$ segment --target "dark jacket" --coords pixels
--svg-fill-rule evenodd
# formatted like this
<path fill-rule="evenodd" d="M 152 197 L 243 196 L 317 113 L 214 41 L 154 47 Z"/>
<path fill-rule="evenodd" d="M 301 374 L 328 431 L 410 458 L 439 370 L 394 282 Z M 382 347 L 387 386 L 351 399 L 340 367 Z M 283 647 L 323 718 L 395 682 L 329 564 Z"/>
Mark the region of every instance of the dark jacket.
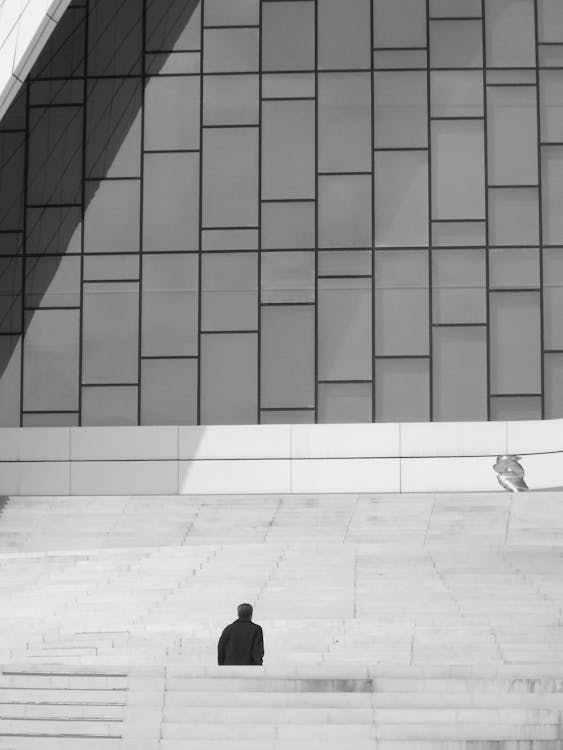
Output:
<path fill-rule="evenodd" d="M 218 643 L 218 665 L 262 665 L 264 652 L 262 628 L 250 620 L 238 619 L 224 629 Z"/>

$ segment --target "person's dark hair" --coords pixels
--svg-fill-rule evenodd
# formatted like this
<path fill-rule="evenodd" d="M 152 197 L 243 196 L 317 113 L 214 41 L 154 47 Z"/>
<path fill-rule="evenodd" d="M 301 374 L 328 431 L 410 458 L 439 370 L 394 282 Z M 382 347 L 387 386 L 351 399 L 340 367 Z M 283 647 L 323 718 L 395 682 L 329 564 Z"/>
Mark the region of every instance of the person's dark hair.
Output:
<path fill-rule="evenodd" d="M 247 603 L 243 603 L 238 606 L 237 610 L 239 619 L 247 620 L 251 620 L 253 612 L 253 606 Z"/>

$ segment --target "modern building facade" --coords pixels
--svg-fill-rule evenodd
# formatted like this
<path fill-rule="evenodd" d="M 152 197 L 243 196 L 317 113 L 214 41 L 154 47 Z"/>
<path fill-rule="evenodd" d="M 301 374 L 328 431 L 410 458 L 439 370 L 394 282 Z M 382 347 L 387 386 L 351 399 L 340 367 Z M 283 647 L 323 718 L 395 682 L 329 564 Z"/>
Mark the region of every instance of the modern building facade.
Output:
<path fill-rule="evenodd" d="M 536 419 L 563 417 L 563 4 L 556 0 L 103 0 L 75 0 L 65 10 L 0 125 L 0 426 L 439 421 Z"/>

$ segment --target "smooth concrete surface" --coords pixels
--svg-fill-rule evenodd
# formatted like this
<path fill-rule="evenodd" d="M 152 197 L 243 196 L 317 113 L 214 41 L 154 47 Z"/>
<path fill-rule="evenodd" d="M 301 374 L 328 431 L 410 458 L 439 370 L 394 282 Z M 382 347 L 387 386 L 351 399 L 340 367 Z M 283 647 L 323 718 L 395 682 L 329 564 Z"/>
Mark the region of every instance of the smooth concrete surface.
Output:
<path fill-rule="evenodd" d="M 481 493 L 144 496 L 9 497 L 0 514 L 0 750 L 243 750 L 339 750 L 346 745 L 365 750 L 561 750 L 563 699 L 563 492 Z M 266 637 L 263 667 L 217 667 L 216 638 L 242 600 L 251 602 Z"/>
<path fill-rule="evenodd" d="M 374 486 L 378 492 L 400 492 L 401 484 L 401 461 L 397 459 L 382 458 L 362 459 L 350 458 L 346 459 L 305 459 L 292 461 L 292 472 L 291 491 L 296 493 L 311 492 L 367 492 L 374 491 Z"/>
<path fill-rule="evenodd" d="M 178 431 L 178 459 L 183 460 L 263 459 L 289 459 L 292 455 L 292 428 L 288 425 L 227 425 L 223 426 L 207 426 L 193 427 L 179 426 Z"/>
<path fill-rule="evenodd" d="M 71 0 L 4 0 L 0 5 L 0 120 L 4 116 L 33 65 Z"/>
<path fill-rule="evenodd" d="M 563 420 L 536 422 L 318 425 L 101 427 L 44 428 L 0 428 L 0 494 L 45 495 L 180 494 L 334 492 L 492 492 L 499 486 L 493 468 L 497 455 L 510 450 L 519 452 L 530 489 L 552 489 L 563 486 Z"/>

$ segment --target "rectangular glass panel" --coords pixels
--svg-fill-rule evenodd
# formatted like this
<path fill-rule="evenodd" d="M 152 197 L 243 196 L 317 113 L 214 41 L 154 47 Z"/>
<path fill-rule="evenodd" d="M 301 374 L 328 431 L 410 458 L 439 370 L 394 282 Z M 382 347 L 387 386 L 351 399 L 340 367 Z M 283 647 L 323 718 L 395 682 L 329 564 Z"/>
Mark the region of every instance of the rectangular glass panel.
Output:
<path fill-rule="evenodd" d="M 319 423 L 368 423 L 372 421 L 372 383 L 321 383 L 318 389 L 318 417 Z"/>
<path fill-rule="evenodd" d="M 258 128 L 237 128 L 205 129 L 203 138 L 203 225 L 207 227 L 245 227 L 258 225 Z"/>
<path fill-rule="evenodd" d="M 25 157 L 25 133 L 1 133 L 0 138 L 0 230 L 17 230 L 23 228 Z"/>
<path fill-rule="evenodd" d="M 524 245 L 537 245 L 539 241 L 539 204 L 537 188 L 512 188 L 506 189 L 497 188 L 489 190 L 489 240 L 491 245 L 509 245 L 513 244 Z"/>
<path fill-rule="evenodd" d="M 227 230 L 204 230 L 202 233 L 202 250 L 207 251 L 234 250 L 249 250 L 258 249 L 258 229 L 245 230 L 229 229 Z"/>
<path fill-rule="evenodd" d="M 431 71 L 431 116 L 436 117 L 478 117 L 483 116 L 483 79 L 481 71 L 446 71 Z"/>
<path fill-rule="evenodd" d="M 376 50 L 373 57 L 375 70 L 402 69 L 420 69 L 425 70 L 427 67 L 427 54 L 426 49 L 407 49 L 403 50 Z"/>
<path fill-rule="evenodd" d="M 82 408 L 81 425 L 137 425 L 138 399 L 138 386 L 97 386 L 93 387 L 82 387 Z"/>
<path fill-rule="evenodd" d="M 201 400 L 201 424 L 253 424 L 257 423 L 258 363 L 258 335 L 254 333 L 248 334 L 212 334 L 202 335 L 200 396 Z"/>
<path fill-rule="evenodd" d="M 30 82 L 30 105 L 46 105 L 44 106 L 63 104 L 82 104 L 84 97 L 84 85 L 82 80 L 78 79 L 68 79 L 70 80 L 38 81 Z"/>
<path fill-rule="evenodd" d="M 429 366 L 429 359 L 377 359 L 375 365 L 375 413 L 377 422 L 412 422 L 429 421 L 429 387 L 430 383 Z"/>
<path fill-rule="evenodd" d="M 262 4 L 262 67 L 264 71 L 281 70 L 304 70 L 315 69 L 315 2 L 293 1 L 285 2 L 266 2 Z"/>
<path fill-rule="evenodd" d="M 138 378 L 139 283 L 103 283 L 83 285 L 84 292 L 83 307 L 83 364 L 82 377 L 84 383 L 136 383 Z"/>
<path fill-rule="evenodd" d="M 371 175 L 323 175 L 318 178 L 319 192 L 318 209 L 319 247 L 371 247 L 372 238 L 372 220 Z"/>
<path fill-rule="evenodd" d="M 542 208 L 543 240 L 545 244 L 563 244 L 563 212 L 560 208 L 563 204 L 563 146 L 542 147 Z"/>
<path fill-rule="evenodd" d="M 80 288 L 81 260 L 79 256 L 61 256 L 59 257 L 51 257 L 29 258 L 26 262 L 25 306 L 33 308 L 40 307 L 80 307 Z"/>
<path fill-rule="evenodd" d="M 199 148 L 200 120 L 200 76 L 152 76 L 145 79 L 144 136 L 144 150 L 174 150 Z"/>
<path fill-rule="evenodd" d="M 20 399 L 21 377 L 21 335 L 15 336 L 0 336 L 0 389 L 0 427 L 20 427 Z"/>
<path fill-rule="evenodd" d="M 320 279 L 318 284 L 318 377 L 322 380 L 344 380 L 371 379 L 372 375 L 371 317 L 372 303 L 371 279 Z"/>
<path fill-rule="evenodd" d="M 197 425 L 197 361 L 186 359 L 156 359 L 142 361 L 141 370 L 141 424 L 148 425 L 174 425 L 178 424 L 187 425 Z"/>
<path fill-rule="evenodd" d="M 21 254 L 23 251 L 23 233 L 19 232 L 10 233 L 6 232 L 0 232 L 0 255 L 8 255 Z"/>
<path fill-rule="evenodd" d="M 166 255 L 158 253 L 154 255 L 144 255 L 143 260 L 142 314 L 142 356 L 175 356 L 198 355 L 198 255 Z"/>
<path fill-rule="evenodd" d="M 432 126 L 432 215 L 434 219 L 480 219 L 485 217 L 484 127 L 482 121 L 460 120 L 462 121 L 433 121 Z"/>
<path fill-rule="evenodd" d="M 278 97 L 291 98 L 315 97 L 316 87 L 314 74 L 310 73 L 298 73 L 290 74 L 279 73 L 275 74 L 262 74 L 262 98 L 274 98 Z"/>
<path fill-rule="evenodd" d="M 551 46 L 543 45 L 539 45 L 538 48 L 539 63 L 541 67 L 549 68 L 550 67 L 563 67 L 563 43 Z"/>
<path fill-rule="evenodd" d="M 199 155 L 194 153 L 176 154 L 163 154 L 145 154 L 145 168 L 143 186 L 144 195 L 143 212 L 143 251 L 197 251 L 199 246 Z"/>
<path fill-rule="evenodd" d="M 540 279 L 539 250 L 535 248 L 490 248 L 489 253 L 489 285 L 493 288 L 507 288 L 522 287 L 531 288 L 540 286 Z"/>
<path fill-rule="evenodd" d="M 482 9 L 482 4 L 481 0 L 430 0 L 430 17 L 455 17 L 459 16 L 464 17 L 481 17 Z"/>
<path fill-rule="evenodd" d="M 391 72 L 375 72 L 374 77 L 374 141 L 375 147 L 397 148 L 402 147 L 424 147 L 428 146 L 427 103 L 427 72 L 408 71 L 393 71 Z"/>
<path fill-rule="evenodd" d="M 227 330 L 252 330 L 258 327 L 258 261 L 256 253 L 208 254 L 202 257 L 202 294 L 201 305 L 202 319 L 201 326 L 204 331 Z"/>
<path fill-rule="evenodd" d="M 563 353 L 554 353 L 552 354 L 546 354 L 544 359 L 545 365 L 545 419 L 551 419 L 563 417 Z"/>
<path fill-rule="evenodd" d="M 90 255 L 85 257 L 83 266 L 84 280 L 88 281 L 111 280 L 135 280 L 139 278 L 139 255 L 102 255 Z"/>
<path fill-rule="evenodd" d="M 471 421 L 487 419 L 487 346 L 486 329 L 483 325 L 479 327 L 463 326 L 461 327 L 438 327 L 433 329 L 433 419 L 437 421 Z"/>
<path fill-rule="evenodd" d="M 263 249 L 306 248 L 315 247 L 315 202 L 284 202 L 280 203 L 262 203 L 262 219 L 261 228 Z"/>
<path fill-rule="evenodd" d="M 560 71 L 554 71 L 542 70 L 540 73 L 540 95 L 541 117 L 541 136 L 542 142 L 563 142 L 563 77 Z"/>
<path fill-rule="evenodd" d="M 453 21 L 430 21 L 430 64 L 432 68 L 481 68 L 483 64 L 482 33 L 482 22 L 478 20 L 455 20 Z M 491 64 L 488 59 L 486 64 Z"/>
<path fill-rule="evenodd" d="M 536 397 L 524 396 L 518 397 L 492 397 L 490 402 L 491 420 L 499 421 L 522 420 L 539 420 L 542 418 L 541 413 L 541 396 Z"/>
<path fill-rule="evenodd" d="M 543 296 L 544 336 L 544 345 L 546 349 L 563 349 L 563 328 L 561 324 L 563 313 L 563 248 L 543 248 L 543 277 L 544 281 Z"/>
<path fill-rule="evenodd" d="M 48 254 L 81 253 L 82 236 L 82 211 L 80 207 L 47 207 L 29 208 L 27 212 L 27 237 L 26 252 L 37 254 Z"/>
<path fill-rule="evenodd" d="M 318 65 L 320 69 L 370 68 L 371 62 L 371 36 L 370 32 L 371 14 L 371 0 L 348 0 L 344 3 L 340 0 L 324 0 L 317 5 L 317 29 Z"/>
<path fill-rule="evenodd" d="M 206 26 L 249 25 L 255 25 L 259 24 L 259 20 L 260 0 L 206 0 L 205 7 L 204 21 Z"/>
<path fill-rule="evenodd" d="M 525 185 L 536 184 L 538 180 L 537 157 L 537 124 L 536 91 L 535 87 L 506 87 L 496 86 L 487 88 L 488 136 L 488 179 L 490 185 Z"/>
<path fill-rule="evenodd" d="M 97 76 L 108 75 L 129 75 L 140 74 L 143 45 L 143 0 L 121 0 L 117 5 L 111 0 L 99 0 L 91 5 L 88 18 L 88 74 Z"/>
<path fill-rule="evenodd" d="M 172 52 L 168 53 L 147 53 L 145 56 L 145 69 L 146 75 L 182 75 L 196 73 L 200 73 L 201 57 L 200 52 Z"/>
<path fill-rule="evenodd" d="M 535 69 L 529 68 L 515 68 L 511 69 L 504 69 L 498 70 L 494 69 L 486 71 L 486 79 L 487 85 L 492 84 L 536 84 L 536 73 Z"/>
<path fill-rule="evenodd" d="M 64 427 L 79 426 L 79 417 L 78 412 L 50 412 L 48 413 L 24 413 L 22 416 L 22 427 Z"/>
<path fill-rule="evenodd" d="M 534 0 L 488 0 L 485 4 L 486 27 L 486 43 L 487 65 L 494 67 L 523 67 L 535 65 L 535 39 Z"/>
<path fill-rule="evenodd" d="M 313 407 L 315 399 L 315 364 L 314 360 L 315 344 L 315 312 L 313 306 L 277 306 L 263 308 L 261 318 L 261 407 Z"/>
<path fill-rule="evenodd" d="M 115 180 L 90 181 L 86 183 L 85 190 L 86 206 L 84 218 L 84 251 L 88 253 L 105 252 L 138 252 L 140 239 L 140 181 L 136 180 Z"/>
<path fill-rule="evenodd" d="M 432 242 L 434 246 L 447 247 L 452 247 L 465 246 L 469 247 L 482 246 L 486 245 L 486 225 L 484 220 L 476 222 L 432 222 Z"/>
<path fill-rule="evenodd" d="M 372 252 L 369 250 L 348 250 L 346 251 L 319 251 L 318 256 L 318 272 L 320 276 L 350 276 L 367 275 L 371 276 L 372 272 Z"/>
<path fill-rule="evenodd" d="M 57 411 L 78 409 L 79 351 L 80 312 L 76 310 L 37 310 L 26 314 L 26 332 L 24 343 L 23 409 L 27 411 Z"/>
<path fill-rule="evenodd" d="M 230 29 L 205 29 L 204 34 L 204 61 L 203 68 L 205 73 L 226 72 L 246 72 L 259 71 L 259 30 L 254 28 L 232 28 Z"/>
<path fill-rule="evenodd" d="M 259 118 L 259 77 L 255 75 L 230 75 L 226 76 L 215 75 L 204 77 L 203 106 L 203 125 L 235 125 L 258 124 Z"/>
<path fill-rule="evenodd" d="M 201 21 L 201 0 L 169 0 L 165 3 L 160 0 L 146 0 L 146 50 L 200 50 Z"/>
<path fill-rule="evenodd" d="M 374 207 L 375 213 L 375 246 L 417 246 L 428 245 L 428 203 L 428 151 L 397 151 L 383 151 L 375 153 L 375 173 L 374 177 L 375 187 Z"/>
<path fill-rule="evenodd" d="M 21 333 L 22 329 L 21 302 L 22 284 L 22 257 L 8 257 L 6 258 L 0 258 L 0 333 Z"/>
<path fill-rule="evenodd" d="M 489 298 L 491 392 L 497 394 L 525 394 L 541 392 L 540 307 L 540 292 L 491 292 Z"/>
<path fill-rule="evenodd" d="M 86 176 L 99 178 L 110 177 L 139 177 L 141 170 L 141 119 L 142 91 L 140 79 L 89 79 L 88 84 L 87 105 L 86 154 Z"/>
<path fill-rule="evenodd" d="M 485 251 L 481 249 L 471 249 L 441 250 L 435 249 L 432 254 L 432 286 L 433 322 L 440 324 L 469 323 L 486 323 L 486 260 Z"/>
<path fill-rule="evenodd" d="M 314 302 L 315 296 L 315 257 L 313 252 L 269 252 L 262 254 L 261 263 L 261 302 L 266 303 L 281 303 Z"/>
<path fill-rule="evenodd" d="M 390 250 L 375 252 L 375 355 L 427 355 L 429 344 L 428 337 L 429 317 L 428 270 L 428 254 L 427 250 L 395 251 Z"/>
<path fill-rule="evenodd" d="M 28 203 L 38 204 L 61 203 L 80 203 L 82 190 L 82 143 L 83 107 L 54 107 L 30 109 L 28 152 Z"/>
<path fill-rule="evenodd" d="M 373 0 L 373 30 L 375 47 L 401 47 L 426 46 L 426 4 L 417 0 Z"/>
<path fill-rule="evenodd" d="M 328 73 L 318 75 L 318 171 L 333 172 L 356 171 L 371 171 L 371 77 L 369 73 Z"/>
<path fill-rule="evenodd" d="M 260 416 L 260 424 L 313 424 L 315 421 L 315 414 L 314 410 L 293 411 L 289 410 L 273 410 L 275 411 L 262 410 Z"/>
<path fill-rule="evenodd" d="M 540 42 L 560 42 L 563 38 L 563 6 L 559 0 L 538 0 L 538 34 Z"/>
<path fill-rule="evenodd" d="M 311 101 L 264 101 L 262 109 L 262 199 L 299 199 L 315 197 L 315 103 Z"/>

